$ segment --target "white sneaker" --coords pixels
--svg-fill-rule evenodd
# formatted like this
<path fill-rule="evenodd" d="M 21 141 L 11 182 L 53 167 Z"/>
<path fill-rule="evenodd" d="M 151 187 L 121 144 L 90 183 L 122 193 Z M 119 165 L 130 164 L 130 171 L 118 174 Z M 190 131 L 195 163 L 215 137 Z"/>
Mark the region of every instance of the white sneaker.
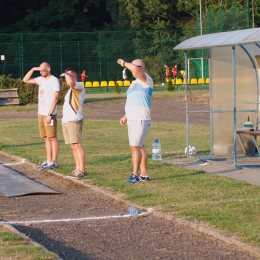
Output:
<path fill-rule="evenodd" d="M 42 168 L 48 165 L 48 164 L 47 160 L 46 160 L 39 166 L 37 166 L 37 169 L 44 169 Z"/>
<path fill-rule="evenodd" d="M 58 168 L 58 164 L 57 163 L 53 161 L 54 162 L 48 162 L 44 165 L 41 167 L 44 169 L 49 169 Z"/>

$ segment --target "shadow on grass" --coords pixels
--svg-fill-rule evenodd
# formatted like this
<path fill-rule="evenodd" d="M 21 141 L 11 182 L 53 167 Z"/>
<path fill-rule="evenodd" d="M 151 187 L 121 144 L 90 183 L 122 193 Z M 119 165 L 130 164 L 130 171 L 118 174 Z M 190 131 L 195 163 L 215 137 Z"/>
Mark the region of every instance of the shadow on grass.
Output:
<path fill-rule="evenodd" d="M 36 142 L 38 143 L 34 143 L 18 144 L 20 145 L 16 144 L 11 144 L 13 145 L 9 144 L 11 145 L 7 144 L 0 144 L 0 150 L 5 149 L 17 147 L 23 147 L 34 146 L 43 145 L 46 143 L 44 142 Z M 64 140 L 58 140 L 59 143 L 64 143 Z"/>
<path fill-rule="evenodd" d="M 189 170 L 191 171 L 190 173 L 180 174 L 174 174 L 172 175 L 168 174 L 167 176 L 163 177 L 160 175 L 156 175 L 159 177 L 155 177 L 151 178 L 151 180 L 156 181 L 161 180 L 159 181 L 163 180 L 167 180 L 179 178 L 185 178 L 193 176 L 203 175 L 207 173 L 204 171 L 199 171 Z"/>
<path fill-rule="evenodd" d="M 62 259 L 67 260 L 95 260 L 84 253 L 72 247 L 68 247 L 63 243 L 56 240 L 54 240 L 46 235 L 41 229 L 31 227 L 27 227 L 18 225 L 14 226 L 18 231 L 24 234 L 30 238 L 34 241 L 40 244 L 46 248 L 46 249 L 59 255 Z M 77 244 L 76 240 L 75 243 Z"/>
<path fill-rule="evenodd" d="M 178 152 L 176 153 L 171 153 L 163 154 L 163 159 L 171 159 L 182 158 L 186 158 L 188 157 L 184 154 L 184 150 L 183 149 L 183 153 Z M 195 156 L 209 156 L 210 154 L 210 150 L 201 150 L 197 151 L 197 152 Z"/>

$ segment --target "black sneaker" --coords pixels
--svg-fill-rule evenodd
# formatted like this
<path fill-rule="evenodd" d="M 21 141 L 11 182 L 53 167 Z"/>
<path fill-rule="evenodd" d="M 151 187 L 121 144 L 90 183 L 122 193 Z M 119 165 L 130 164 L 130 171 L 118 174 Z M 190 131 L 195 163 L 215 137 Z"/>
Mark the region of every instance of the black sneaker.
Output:
<path fill-rule="evenodd" d="M 134 174 L 132 174 L 126 182 L 129 183 L 135 183 L 139 182 L 139 177 Z"/>
<path fill-rule="evenodd" d="M 149 180 L 149 176 L 142 176 L 140 175 L 138 176 L 140 181 L 148 181 Z"/>

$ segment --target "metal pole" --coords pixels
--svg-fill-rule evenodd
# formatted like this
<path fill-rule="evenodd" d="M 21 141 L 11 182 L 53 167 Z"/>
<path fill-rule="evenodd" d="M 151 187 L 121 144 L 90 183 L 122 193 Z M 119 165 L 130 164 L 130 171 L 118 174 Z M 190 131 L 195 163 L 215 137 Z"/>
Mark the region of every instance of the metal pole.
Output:
<path fill-rule="evenodd" d="M 63 69 L 63 62 L 62 57 L 63 59 L 62 50 L 62 35 L 60 32 L 60 70 L 62 73 Z"/>
<path fill-rule="evenodd" d="M 20 53 L 20 77 L 23 78 L 24 72 L 24 55 L 23 42 L 24 44 L 23 34 L 21 34 L 21 38 Z"/>
<path fill-rule="evenodd" d="M 209 92 L 210 108 L 210 150 L 211 154 L 210 154 L 211 156 L 215 155 L 213 153 L 213 121 L 212 104 L 212 88 L 211 81 L 210 79 L 209 86 Z M 208 52 L 208 56 L 209 72 L 209 77 L 211 80 L 211 50 L 209 47 Z"/>
<path fill-rule="evenodd" d="M 99 39 L 98 48 L 99 64 L 99 78 L 100 86 L 100 90 L 102 93 L 101 79 L 102 81 L 101 76 L 102 72 L 101 63 L 101 35 L 99 31 L 98 36 L 99 37 L 98 41 Z"/>
<path fill-rule="evenodd" d="M 188 111 L 188 87 L 187 78 L 186 76 L 185 88 L 185 92 L 186 108 L 186 143 L 187 151 L 189 150 L 189 123 L 188 114 L 189 116 Z M 187 76 L 187 50 L 184 51 L 185 65 L 185 72 Z M 187 152 L 187 156 L 189 156 L 189 153 Z"/>
<path fill-rule="evenodd" d="M 203 79 L 204 77 L 204 65 L 203 56 L 201 59 L 201 63 L 202 73 L 201 75 Z"/>
<path fill-rule="evenodd" d="M 200 1 L 200 32 L 202 36 L 202 11 L 201 0 Z"/>
<path fill-rule="evenodd" d="M 81 66 L 80 61 L 80 45 L 79 40 L 77 43 L 78 47 L 77 45 L 78 49 L 77 47 L 78 53 L 77 51 L 78 65 L 78 69 L 80 73 L 81 71 L 82 70 L 80 64 Z"/>
<path fill-rule="evenodd" d="M 254 28 L 254 0 L 252 0 L 252 28 Z"/>
<path fill-rule="evenodd" d="M 234 157 L 234 167 L 236 167 L 237 163 L 237 140 L 236 136 L 237 124 L 236 112 L 237 114 L 236 105 L 236 50 L 235 46 L 232 46 L 232 58 L 233 76 L 233 118 L 234 116 L 233 123 L 233 135 L 234 143 L 233 151 Z"/>
<path fill-rule="evenodd" d="M 185 75 L 188 75 L 188 79 L 190 79 L 190 59 L 188 59 L 188 74 Z"/>

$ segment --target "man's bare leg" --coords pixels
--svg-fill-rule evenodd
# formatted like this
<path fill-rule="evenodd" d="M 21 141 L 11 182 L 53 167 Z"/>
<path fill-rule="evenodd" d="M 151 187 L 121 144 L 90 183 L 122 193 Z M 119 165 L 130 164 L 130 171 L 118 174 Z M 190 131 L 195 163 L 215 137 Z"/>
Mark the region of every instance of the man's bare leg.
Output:
<path fill-rule="evenodd" d="M 138 173 L 140 166 L 142 158 L 142 155 L 140 147 L 136 146 L 129 146 L 131 147 L 132 155 L 132 160 L 133 170 L 133 174 L 137 176 L 138 174 Z"/>

